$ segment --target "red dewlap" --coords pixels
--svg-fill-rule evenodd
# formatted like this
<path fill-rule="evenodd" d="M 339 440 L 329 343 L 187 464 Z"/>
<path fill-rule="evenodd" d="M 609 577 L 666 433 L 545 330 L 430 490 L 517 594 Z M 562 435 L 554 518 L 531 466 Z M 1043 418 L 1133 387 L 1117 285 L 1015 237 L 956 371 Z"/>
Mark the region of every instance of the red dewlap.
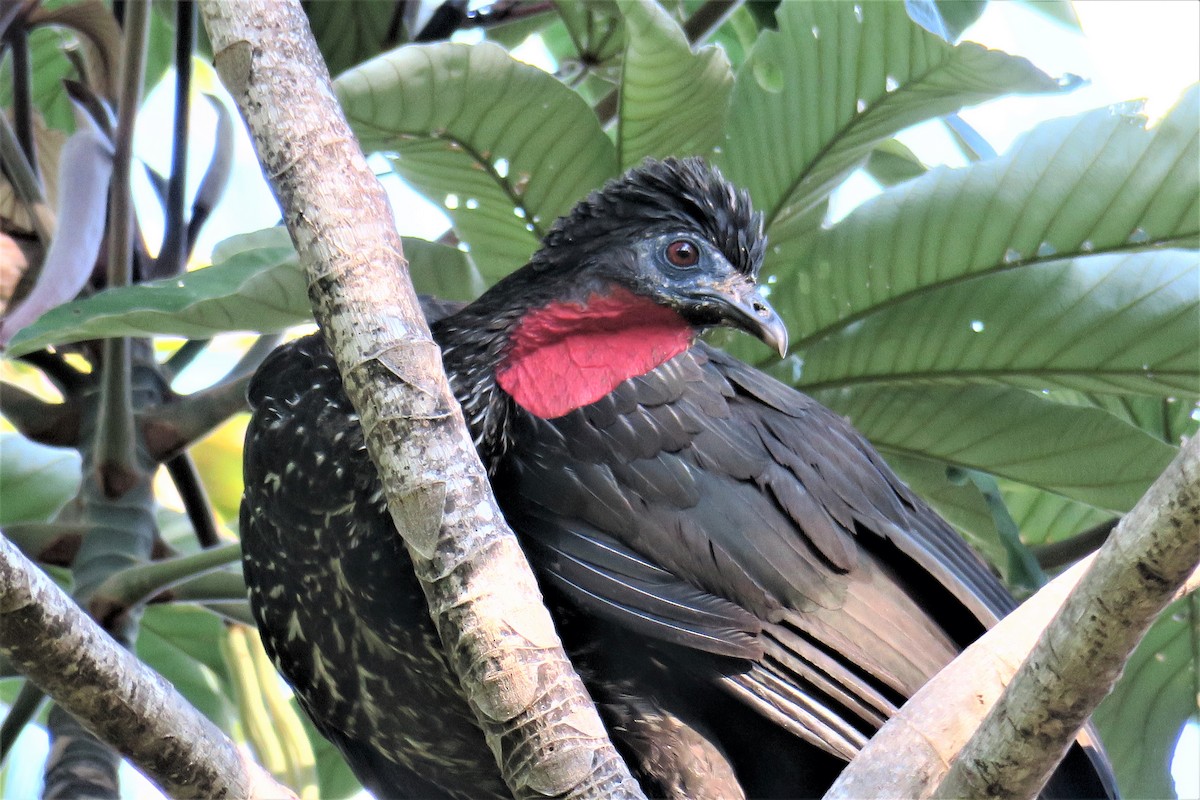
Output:
<path fill-rule="evenodd" d="M 530 312 L 518 323 L 511 337 L 511 348 L 496 373 L 498 383 L 522 408 L 542 418 L 554 418 L 602 398 L 624 380 L 647 372 L 685 350 L 690 345 L 694 330 L 677 312 L 622 289 L 616 289 L 607 295 L 591 295 L 585 303 L 571 302 L 553 303 Z"/>

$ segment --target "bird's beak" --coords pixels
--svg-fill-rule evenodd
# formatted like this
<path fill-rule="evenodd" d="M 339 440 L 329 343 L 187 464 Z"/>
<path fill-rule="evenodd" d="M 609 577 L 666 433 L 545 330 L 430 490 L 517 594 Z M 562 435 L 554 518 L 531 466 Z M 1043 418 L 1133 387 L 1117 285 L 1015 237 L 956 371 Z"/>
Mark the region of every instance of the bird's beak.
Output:
<path fill-rule="evenodd" d="M 758 288 L 751 283 L 743 286 L 707 292 L 719 305 L 722 315 L 728 323 L 749 333 L 777 351 L 781 358 L 786 358 L 788 347 L 788 330 L 783 320 L 763 296 Z"/>

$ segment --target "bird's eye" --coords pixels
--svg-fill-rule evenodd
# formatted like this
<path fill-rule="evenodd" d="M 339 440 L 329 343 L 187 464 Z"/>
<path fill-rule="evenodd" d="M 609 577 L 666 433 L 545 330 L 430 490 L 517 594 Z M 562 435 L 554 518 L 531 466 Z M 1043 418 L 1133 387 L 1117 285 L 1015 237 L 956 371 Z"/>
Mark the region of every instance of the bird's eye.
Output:
<path fill-rule="evenodd" d="M 689 267 L 694 266 L 698 263 L 700 255 L 699 249 L 693 242 L 686 240 L 677 240 L 667 246 L 666 253 L 667 260 L 673 265 L 679 267 Z"/>

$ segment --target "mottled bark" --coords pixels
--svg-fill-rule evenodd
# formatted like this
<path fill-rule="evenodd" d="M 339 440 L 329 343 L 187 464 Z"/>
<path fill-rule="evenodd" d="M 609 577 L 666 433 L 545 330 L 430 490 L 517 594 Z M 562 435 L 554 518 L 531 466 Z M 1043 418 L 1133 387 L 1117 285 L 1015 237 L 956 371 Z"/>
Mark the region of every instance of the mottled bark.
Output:
<path fill-rule="evenodd" d="M 171 796 L 215 798 L 286 798 L 295 796 L 254 764 L 246 762 L 234 743 L 189 704 L 173 687 L 100 629 L 81 609 L 5 538 L 0 535 L 0 653 L 103 741 L 110 743 Z M 94 777 L 103 785 L 105 771 L 98 766 Z"/>
<path fill-rule="evenodd" d="M 878 732 L 825 796 L 829 800 L 887 796 L 925 798 L 937 790 L 942 797 L 1033 797 L 1052 771 L 1088 715 L 1113 686 L 1127 657 L 1163 607 L 1175 598 L 1200 587 L 1200 437 L 1194 437 L 1097 553 L 1058 577 L 1002 621 L 927 684 Z M 945 783 L 951 762 L 981 725 L 992 729 L 974 749 L 973 763 L 989 771 L 986 783 Z M 1001 711 L 994 711 L 1003 692 L 1008 697 Z M 1005 716 L 981 724 L 990 712 Z M 1026 677 L 1013 678 L 1019 669 Z"/>
<path fill-rule="evenodd" d="M 441 366 L 440 351 L 432 341 L 411 286 L 386 198 L 349 130 L 298 2 L 207 0 L 200 7 L 213 44 L 217 69 L 248 123 L 265 172 L 282 204 L 285 221 L 308 274 L 315 313 L 343 374 L 347 392 L 360 415 L 372 459 L 377 463 L 392 514 L 410 553 L 448 655 L 508 784 L 516 796 L 637 797 L 640 791 L 608 740 L 597 714 L 561 648 L 526 561 L 501 516 Z"/>

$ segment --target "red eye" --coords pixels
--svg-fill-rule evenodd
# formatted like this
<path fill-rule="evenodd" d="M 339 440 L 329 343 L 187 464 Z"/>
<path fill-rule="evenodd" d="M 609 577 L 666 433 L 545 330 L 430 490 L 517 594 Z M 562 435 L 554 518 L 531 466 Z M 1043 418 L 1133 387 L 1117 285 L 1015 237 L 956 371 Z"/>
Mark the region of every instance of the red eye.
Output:
<path fill-rule="evenodd" d="M 668 245 L 666 252 L 667 259 L 673 265 L 679 267 L 689 267 L 697 264 L 700 256 L 698 247 L 692 242 L 687 240 L 677 240 Z"/>

